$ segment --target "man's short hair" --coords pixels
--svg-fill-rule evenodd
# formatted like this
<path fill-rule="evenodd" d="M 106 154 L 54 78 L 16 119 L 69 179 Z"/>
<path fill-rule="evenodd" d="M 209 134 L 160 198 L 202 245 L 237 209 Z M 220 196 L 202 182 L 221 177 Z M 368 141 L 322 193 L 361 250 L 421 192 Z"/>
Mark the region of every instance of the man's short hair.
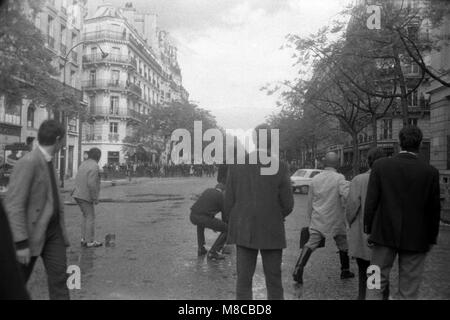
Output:
<path fill-rule="evenodd" d="M 56 145 L 56 140 L 59 136 L 59 139 L 63 139 L 65 135 L 65 129 L 62 124 L 52 118 L 51 120 L 45 120 L 39 128 L 38 133 L 38 141 L 40 145 L 47 146 Z"/>
<path fill-rule="evenodd" d="M 418 152 L 422 141 L 423 137 L 422 131 L 416 126 L 412 125 L 409 125 L 402 128 L 399 133 L 399 137 L 400 145 L 402 149 L 403 150 L 411 152 Z"/>
<path fill-rule="evenodd" d="M 369 167 L 371 168 L 373 164 L 376 160 L 381 158 L 386 157 L 386 155 L 383 149 L 379 147 L 374 147 L 369 150 L 367 154 L 367 158 Z"/>
<path fill-rule="evenodd" d="M 99 161 L 101 157 L 101 150 L 97 148 L 92 148 L 87 152 L 88 154 L 88 158 L 91 159 L 96 160 L 94 161 Z"/>

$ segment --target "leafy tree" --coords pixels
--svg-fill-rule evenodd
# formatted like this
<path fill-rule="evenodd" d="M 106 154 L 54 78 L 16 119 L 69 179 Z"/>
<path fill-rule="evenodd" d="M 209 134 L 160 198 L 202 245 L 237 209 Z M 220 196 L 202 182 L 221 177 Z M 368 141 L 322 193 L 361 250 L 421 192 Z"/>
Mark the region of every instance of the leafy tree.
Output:
<path fill-rule="evenodd" d="M 208 111 L 199 107 L 194 104 L 182 102 L 173 102 L 165 106 L 159 105 L 153 108 L 150 113 L 141 124 L 136 127 L 132 135 L 125 138 L 123 142 L 155 150 L 160 154 L 166 154 L 168 160 L 172 146 L 170 139 L 172 132 L 179 128 L 187 129 L 193 137 L 194 127 L 194 121 L 201 121 L 203 131 L 212 128 L 216 128 L 217 124 L 213 115 Z"/>
<path fill-rule="evenodd" d="M 53 111 L 69 111 L 69 113 L 75 113 L 81 110 L 80 103 L 81 95 L 68 88 L 64 88 L 62 84 L 53 77 L 59 76 L 57 70 L 53 67 L 52 62 L 55 56 L 46 46 L 46 42 L 43 35 L 33 22 L 44 4 L 44 0 L 22 1 L 4 1 L 0 6 L 0 95 L 4 95 L 7 101 L 6 106 L 21 105 L 22 99 L 31 99 L 36 105 L 43 106 Z"/>

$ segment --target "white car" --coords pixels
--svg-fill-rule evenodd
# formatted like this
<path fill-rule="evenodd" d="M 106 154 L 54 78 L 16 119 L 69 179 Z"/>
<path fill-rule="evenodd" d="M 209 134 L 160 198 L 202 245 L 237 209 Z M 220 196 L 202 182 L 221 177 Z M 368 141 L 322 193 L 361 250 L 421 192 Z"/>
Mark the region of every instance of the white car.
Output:
<path fill-rule="evenodd" d="M 293 190 L 294 194 L 298 189 L 302 194 L 306 194 L 308 193 L 310 184 L 313 177 L 318 174 L 322 172 L 324 170 L 314 169 L 298 169 L 291 177 L 291 183 Z"/>

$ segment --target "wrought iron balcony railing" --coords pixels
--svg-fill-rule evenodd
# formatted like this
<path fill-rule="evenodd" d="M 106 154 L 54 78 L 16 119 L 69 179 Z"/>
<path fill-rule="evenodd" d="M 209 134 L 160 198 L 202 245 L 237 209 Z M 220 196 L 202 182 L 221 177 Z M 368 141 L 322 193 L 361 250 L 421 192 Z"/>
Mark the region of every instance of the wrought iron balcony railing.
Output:
<path fill-rule="evenodd" d="M 127 117 L 127 113 L 126 110 L 121 109 L 118 107 L 104 106 L 91 106 L 89 109 L 90 113 L 94 115 L 109 116 Z"/>
<path fill-rule="evenodd" d="M 96 79 L 94 80 L 88 80 L 82 82 L 82 86 L 84 90 L 101 89 L 113 89 L 127 91 L 135 94 L 140 97 L 142 91 L 140 87 L 128 81 L 123 81 L 112 79 Z"/>
<path fill-rule="evenodd" d="M 101 54 L 89 54 L 83 56 L 83 63 L 87 64 L 90 63 L 95 63 L 104 62 L 115 63 L 128 64 L 136 68 L 137 64 L 136 59 L 125 55 L 113 54 L 108 54 L 108 56 L 104 58 L 103 58 Z"/>

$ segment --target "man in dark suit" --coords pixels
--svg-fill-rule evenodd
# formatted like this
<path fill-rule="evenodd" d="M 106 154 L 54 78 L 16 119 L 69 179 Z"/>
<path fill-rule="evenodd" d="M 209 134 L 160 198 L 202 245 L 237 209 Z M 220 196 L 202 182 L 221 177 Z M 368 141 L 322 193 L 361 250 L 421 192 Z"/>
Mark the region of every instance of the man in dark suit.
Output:
<path fill-rule="evenodd" d="M 261 253 L 268 295 L 268 299 L 284 299 L 281 277 L 282 249 L 286 247 L 284 219 L 292 211 L 294 202 L 287 164 L 277 162 L 278 170 L 275 174 L 265 175 L 261 171 L 265 166 L 258 160 L 256 164 L 234 165 L 230 166 L 226 186 L 224 210 L 229 219 L 228 236 L 227 243 L 237 245 L 237 276 L 236 297 L 239 301 L 252 299 L 252 281 L 256 265 L 258 252 Z M 265 153 L 264 144 L 260 143 L 260 139 L 256 138 L 255 141 L 258 151 Z M 256 128 L 257 133 L 262 129 L 270 130 L 269 126 L 261 125 Z M 272 154 L 271 161 L 279 162 Z"/>
<path fill-rule="evenodd" d="M 22 273 L 17 262 L 14 245 L 12 238 L 11 232 L 9 227 L 9 223 L 3 208 L 3 206 L 0 202 L 0 300 L 28 300 L 29 296 L 26 289 Z"/>
<path fill-rule="evenodd" d="M 57 186 L 56 173 L 53 163 L 54 154 L 64 145 L 65 128 L 55 120 L 46 120 L 41 125 L 38 131 L 38 146 L 31 152 L 27 154 L 17 162 L 11 176 L 7 194 L 4 203 L 7 212 L 16 249 L 17 260 L 21 263 L 25 281 L 29 279 L 35 263 L 39 255 L 43 259 L 47 274 L 50 299 L 69 299 L 69 292 L 66 284 L 67 276 L 66 248 L 69 244 L 65 227 L 64 212 L 64 205 Z"/>
<path fill-rule="evenodd" d="M 440 210 L 439 171 L 418 159 L 418 153 L 422 139 L 422 132 L 417 126 L 407 126 L 400 131 L 399 138 L 402 151 L 396 157 L 379 159 L 373 165 L 369 180 L 365 209 L 364 223 L 365 233 L 370 234 L 368 242 L 373 244 L 371 264 L 379 267 L 381 272 L 381 283 L 380 288 L 368 289 L 368 299 L 381 299 L 384 290 L 388 283 L 390 271 L 397 255 L 399 256 L 399 290 L 398 295 L 400 299 L 417 299 L 426 256 L 432 245 L 436 244 L 439 230 Z"/>

